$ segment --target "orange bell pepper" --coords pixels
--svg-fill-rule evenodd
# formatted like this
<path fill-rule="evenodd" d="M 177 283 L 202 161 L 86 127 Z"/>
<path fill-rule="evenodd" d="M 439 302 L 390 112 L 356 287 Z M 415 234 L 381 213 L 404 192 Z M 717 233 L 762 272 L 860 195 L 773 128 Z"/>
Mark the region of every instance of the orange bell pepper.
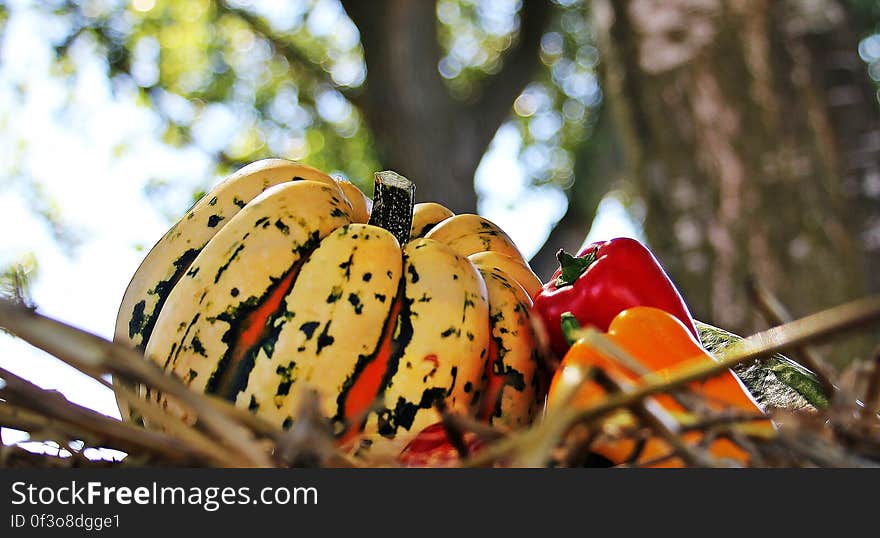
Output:
<path fill-rule="evenodd" d="M 703 349 L 685 325 L 673 315 L 656 308 L 640 306 L 624 310 L 613 319 L 607 332 L 609 338 L 638 361 L 648 371 L 663 375 L 672 375 L 677 364 L 703 357 L 708 361 L 714 361 L 713 357 Z M 551 383 L 548 398 L 548 412 L 562 404 L 561 399 L 566 387 L 571 385 L 571 375 L 566 376 L 566 369 L 574 366 L 584 369 L 599 368 L 620 386 L 631 387 L 639 382 L 640 375 L 595 349 L 583 341 L 574 343 L 564 358 Z M 763 413 L 748 391 L 732 371 L 728 370 L 724 374 L 690 385 L 691 390 L 709 407 L 716 410 L 731 409 L 746 413 L 759 415 Z M 603 437 L 593 443 L 593 451 L 617 464 L 630 460 L 638 444 L 632 439 L 607 440 Z M 570 405 L 586 408 L 597 403 L 606 397 L 606 391 L 598 382 L 587 379 L 571 398 Z M 708 446 L 710 454 L 718 458 L 729 458 L 741 464 L 748 464 L 749 454 L 727 438 L 719 437 Z M 645 443 L 635 462 L 640 463 L 652 462 L 670 454 L 673 450 L 665 441 L 657 437 L 651 437 Z M 674 418 L 682 419 L 690 415 L 671 395 L 659 394 L 645 400 L 651 404 L 658 404 Z M 636 421 L 629 411 L 624 410 L 605 417 L 601 423 L 604 431 L 609 434 L 617 428 L 636 425 Z M 773 433 L 774 427 L 768 419 L 749 422 L 750 431 L 768 435 Z M 702 433 L 696 430 L 683 434 L 682 439 L 689 444 L 697 444 L 702 438 Z M 683 463 L 677 456 L 660 462 L 655 466 L 680 467 Z"/>

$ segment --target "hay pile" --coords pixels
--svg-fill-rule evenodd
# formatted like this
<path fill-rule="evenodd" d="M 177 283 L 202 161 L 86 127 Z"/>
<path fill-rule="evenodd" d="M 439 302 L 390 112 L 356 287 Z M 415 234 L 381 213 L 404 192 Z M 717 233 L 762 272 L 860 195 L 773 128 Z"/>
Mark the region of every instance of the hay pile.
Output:
<path fill-rule="evenodd" d="M 731 462 L 714 459 L 706 448 L 713 439 L 727 436 L 749 452 L 754 467 L 859 467 L 880 465 L 880 357 L 857 362 L 838 375 L 806 346 L 880 319 L 880 297 L 869 297 L 783 324 L 727 347 L 718 354 L 718 364 L 690 363 L 669 380 L 647 374 L 635 388 L 610 387 L 608 398 L 588 409 L 567 408 L 548 415 L 528 429 L 509 433 L 441 409 L 446 433 L 459 455 L 451 464 L 464 467 L 509 466 L 519 467 L 582 466 L 597 463 L 589 447 L 605 431 L 596 435 L 596 422 L 613 411 L 627 408 L 639 419 L 637 427 L 612 434 L 640 441 L 658 435 L 675 450 L 667 456 L 678 458 L 689 466 L 730 466 Z M 214 467 L 333 467 L 394 466 L 394 461 L 363 461 L 337 450 L 330 428 L 319 415 L 316 396 L 307 400 L 290 430 L 281 430 L 221 399 L 196 393 L 131 350 L 38 314 L 21 295 L 0 300 L 0 327 L 112 388 L 107 376 L 132 384 L 143 384 L 178 398 L 198 414 L 198 422 L 192 426 L 164 413 L 156 404 L 139 399 L 122 384 L 121 393 L 141 414 L 162 429 L 146 429 L 108 417 L 72 403 L 55 391 L 45 390 L 0 368 L 0 426 L 28 432 L 32 440 L 52 441 L 65 452 L 64 456 L 32 453 L 17 446 L 3 446 L 0 452 L 0 467 L 121 467 L 144 466 Z M 779 428 L 772 437 L 751 435 L 746 425 L 757 417 L 714 411 L 689 398 L 687 384 L 729 368 L 745 365 L 782 351 L 790 351 L 818 375 L 830 397 L 824 408 L 767 409 Z M 671 426 L 654 416 L 645 398 L 661 393 L 670 393 L 686 405 L 694 420 Z M 92 460 L 83 455 L 86 448 L 111 448 L 128 454 L 122 461 Z M 598 331 L 586 330 L 582 337 L 614 356 L 622 353 Z M 770 320 L 779 324 L 785 315 L 764 296 L 764 306 Z M 682 434 L 700 429 L 703 439 L 698 445 L 683 443 Z M 470 455 L 465 439 L 480 439 L 482 450 Z M 596 379 L 602 372 L 585 372 L 583 379 Z"/>

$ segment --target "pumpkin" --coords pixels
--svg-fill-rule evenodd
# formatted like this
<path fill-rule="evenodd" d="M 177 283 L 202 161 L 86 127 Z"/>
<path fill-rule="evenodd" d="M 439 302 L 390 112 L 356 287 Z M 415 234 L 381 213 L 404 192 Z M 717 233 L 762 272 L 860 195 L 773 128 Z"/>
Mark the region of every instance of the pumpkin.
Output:
<path fill-rule="evenodd" d="M 136 272 L 124 296 L 117 320 L 115 339 L 142 350 L 146 358 L 182 379 L 191 389 L 222 397 L 278 426 L 289 429 L 308 387 L 319 392 L 323 416 L 332 422 L 339 444 L 354 451 L 394 454 L 425 427 L 440 420 L 434 405 L 441 399 L 449 410 L 480 416 L 490 422 L 513 428 L 530 423 L 538 408 L 540 359 L 529 317 L 531 298 L 542 286 L 510 238 L 493 223 L 475 214 L 456 215 L 437 203 L 413 204 L 413 185 L 393 172 L 377 173 L 375 204 L 351 183 L 335 179 L 309 166 L 281 159 L 268 159 L 243 167 L 199 200 L 155 245 Z M 196 417 L 172 398 L 140 387 L 140 394 L 191 423 Z M 119 399 L 123 416 L 131 415 L 125 401 Z"/>

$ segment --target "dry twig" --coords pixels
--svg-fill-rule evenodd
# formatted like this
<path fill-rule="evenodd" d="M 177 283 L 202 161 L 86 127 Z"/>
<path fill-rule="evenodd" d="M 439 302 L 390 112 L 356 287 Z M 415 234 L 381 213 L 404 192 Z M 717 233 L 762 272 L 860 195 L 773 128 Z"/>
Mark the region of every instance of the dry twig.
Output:
<path fill-rule="evenodd" d="M 252 431 L 221 411 L 219 406 L 210 403 L 203 397 L 190 390 L 177 378 L 167 374 L 153 363 L 142 359 L 136 352 L 47 317 L 5 300 L 0 300 L 0 325 L 27 341 L 91 376 L 109 374 L 137 383 L 143 383 L 165 393 L 170 394 L 195 411 L 201 424 L 229 449 L 237 467 L 271 467 L 272 463 L 264 448 L 255 441 Z"/>
<path fill-rule="evenodd" d="M 769 323 L 773 325 L 780 325 L 792 321 L 792 317 L 782 303 L 765 287 L 755 278 L 749 278 L 748 283 L 748 291 Z M 797 346 L 792 348 L 796 355 L 801 358 L 805 366 L 814 372 L 829 400 L 832 400 L 837 389 L 831 380 L 833 376 L 833 369 L 814 348 L 807 346 Z"/>
<path fill-rule="evenodd" d="M 13 428 L 29 426 L 28 431 L 33 431 L 32 426 L 53 427 L 75 439 L 97 440 L 99 445 L 111 447 L 128 452 L 155 454 L 161 458 L 182 463 L 208 459 L 218 464 L 229 464 L 229 459 L 217 459 L 211 452 L 206 452 L 182 439 L 159 432 L 145 430 L 116 420 L 68 401 L 61 393 L 43 389 L 1 368 L 0 375 L 5 383 L 0 392 L 6 400 L 4 418 L 9 421 L 8 426 Z M 37 415 L 44 417 L 42 425 L 38 419 Z M 19 408 L 32 412 L 23 414 Z"/>

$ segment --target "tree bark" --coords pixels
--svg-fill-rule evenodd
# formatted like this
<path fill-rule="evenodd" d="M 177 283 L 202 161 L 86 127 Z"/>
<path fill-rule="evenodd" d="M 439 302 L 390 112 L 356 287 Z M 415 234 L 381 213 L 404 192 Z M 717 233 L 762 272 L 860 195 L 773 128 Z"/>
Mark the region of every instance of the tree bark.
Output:
<path fill-rule="evenodd" d="M 592 11 L 604 65 L 604 87 L 626 150 L 629 176 L 645 199 L 645 230 L 650 245 L 683 291 L 695 316 L 734 331 L 747 332 L 759 324 L 747 298 L 744 281 L 752 273 L 800 315 L 880 289 L 880 112 L 857 51 L 858 37 L 841 1 L 701 0 L 595 0 Z"/>
<path fill-rule="evenodd" d="M 436 4 L 428 1 L 388 0 L 381 2 L 349 0 L 342 3 L 360 32 L 368 71 L 366 86 L 356 102 L 364 113 L 375 140 L 383 165 L 411 179 L 417 186 L 416 197 L 418 201 L 438 201 L 456 212 L 476 212 L 476 196 L 473 183 L 476 169 L 495 133 L 510 112 L 514 100 L 533 77 L 539 64 L 538 45 L 551 11 L 550 3 L 539 0 L 526 0 L 520 12 L 521 24 L 518 40 L 505 55 L 501 71 L 491 77 L 471 102 L 461 102 L 451 96 L 438 71 L 441 50 L 437 37 Z"/>

